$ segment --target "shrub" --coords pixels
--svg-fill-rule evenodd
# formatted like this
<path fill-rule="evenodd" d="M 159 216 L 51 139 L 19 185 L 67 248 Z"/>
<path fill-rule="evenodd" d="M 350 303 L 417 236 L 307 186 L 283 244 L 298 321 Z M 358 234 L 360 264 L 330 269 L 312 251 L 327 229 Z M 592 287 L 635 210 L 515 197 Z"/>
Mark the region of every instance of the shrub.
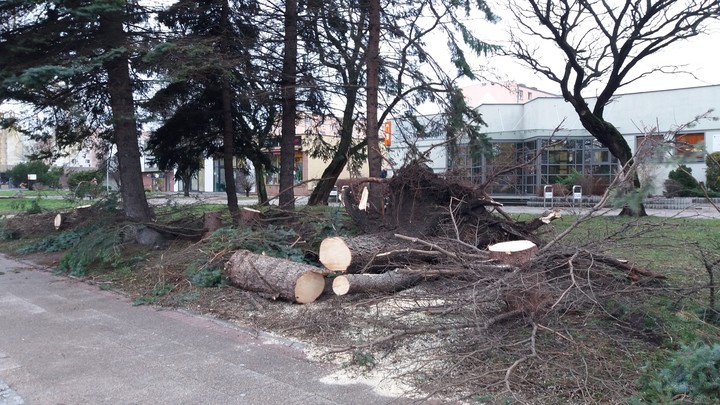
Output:
<path fill-rule="evenodd" d="M 714 152 L 706 157 L 705 161 L 707 166 L 706 173 L 706 184 L 708 189 L 715 192 L 720 192 L 720 152 Z"/>
<path fill-rule="evenodd" d="M 18 164 L 7 172 L 8 176 L 15 186 L 28 182 L 28 174 L 37 174 L 37 182 L 49 187 L 55 188 L 59 187 L 59 179 L 63 172 L 63 168 L 51 167 L 40 160 L 37 160 Z"/>
<path fill-rule="evenodd" d="M 96 170 L 85 170 L 72 173 L 68 177 L 68 188 L 73 192 L 74 196 L 82 198 L 86 196 L 94 197 L 97 196 L 99 189 L 98 183 L 103 181 L 104 177 L 102 171 Z"/>
<path fill-rule="evenodd" d="M 683 397 L 686 403 L 706 404 L 715 403 L 720 396 L 720 344 L 711 345 L 701 344 L 690 347 L 684 347 L 673 355 L 657 373 L 641 381 L 642 400 L 652 403 L 672 403 L 674 398 Z M 634 403 L 643 403 L 635 400 Z"/>
<path fill-rule="evenodd" d="M 670 171 L 667 179 L 664 184 L 666 197 L 697 197 L 705 195 L 699 187 L 699 183 L 692 175 L 692 169 L 684 165 L 680 165 L 677 169 Z"/>

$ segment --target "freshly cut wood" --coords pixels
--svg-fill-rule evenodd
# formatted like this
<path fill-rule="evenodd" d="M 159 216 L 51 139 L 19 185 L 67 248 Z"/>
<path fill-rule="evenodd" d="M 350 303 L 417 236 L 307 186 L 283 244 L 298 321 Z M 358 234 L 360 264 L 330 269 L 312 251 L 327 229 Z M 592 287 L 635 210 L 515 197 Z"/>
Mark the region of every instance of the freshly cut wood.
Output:
<path fill-rule="evenodd" d="M 328 270 L 336 272 L 345 272 L 352 262 L 352 254 L 349 249 L 343 238 L 339 237 L 330 237 L 324 239 L 321 243 L 319 253 L 319 260 Z"/>
<path fill-rule="evenodd" d="M 537 245 L 531 241 L 525 240 L 518 240 L 499 243 L 488 246 L 489 258 L 494 259 L 506 264 L 517 266 L 524 264 L 533 258 L 536 254 L 538 250 Z"/>
<path fill-rule="evenodd" d="M 58 230 L 61 228 L 63 219 L 62 214 L 59 213 L 55 216 L 54 221 L 54 225 L 56 230 Z"/>
<path fill-rule="evenodd" d="M 418 274 L 404 273 L 395 270 L 379 274 L 348 274 L 335 277 L 332 284 L 333 292 L 337 295 L 344 295 L 352 293 L 390 293 L 406 289 L 415 285 L 423 280 L 423 276 Z"/>
<path fill-rule="evenodd" d="M 314 302 L 322 293 L 325 286 L 325 279 L 321 269 L 309 265 L 253 253 L 245 250 L 240 250 L 233 254 L 225 267 L 231 285 L 247 290 L 268 294 L 274 299 L 279 298 L 303 304 Z"/>
<path fill-rule="evenodd" d="M 370 235 L 363 235 L 350 238 L 334 237 L 325 239 L 321 244 L 319 252 L 319 261 L 329 270 L 339 272 L 357 273 L 378 272 L 401 265 L 417 263 L 426 263 L 435 259 L 441 253 L 437 251 L 414 249 L 411 242 L 397 239 L 393 234 L 374 234 Z"/>
<path fill-rule="evenodd" d="M 366 211 L 368 203 L 369 195 L 368 186 L 364 187 L 361 194 L 361 198 L 358 206 L 360 211 Z"/>

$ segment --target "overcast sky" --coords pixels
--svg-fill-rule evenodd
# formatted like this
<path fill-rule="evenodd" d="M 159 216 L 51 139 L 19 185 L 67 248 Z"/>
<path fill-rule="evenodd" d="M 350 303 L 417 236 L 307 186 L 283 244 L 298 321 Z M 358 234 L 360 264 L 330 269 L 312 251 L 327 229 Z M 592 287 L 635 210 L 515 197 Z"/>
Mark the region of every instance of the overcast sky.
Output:
<path fill-rule="evenodd" d="M 637 92 L 709 85 L 720 84 L 720 48 L 720 20 L 715 20 L 709 27 L 706 33 L 686 41 L 675 43 L 661 52 L 647 59 L 642 71 L 647 71 L 654 67 L 669 65 L 678 65 L 681 69 L 694 74 L 654 74 L 622 88 L 619 93 Z M 558 85 L 536 74 L 531 70 L 511 58 L 499 57 L 495 56 L 484 60 L 478 60 L 479 65 L 486 64 L 495 71 L 504 73 L 508 79 L 552 93 L 559 93 Z M 476 27 L 475 33 L 479 37 L 488 42 L 506 46 L 509 37 L 507 33 L 512 17 L 500 9 L 495 9 L 496 13 L 506 17 L 496 24 L 488 24 L 479 19 L 472 20 L 471 26 Z M 641 72 L 640 65 L 636 73 Z"/>

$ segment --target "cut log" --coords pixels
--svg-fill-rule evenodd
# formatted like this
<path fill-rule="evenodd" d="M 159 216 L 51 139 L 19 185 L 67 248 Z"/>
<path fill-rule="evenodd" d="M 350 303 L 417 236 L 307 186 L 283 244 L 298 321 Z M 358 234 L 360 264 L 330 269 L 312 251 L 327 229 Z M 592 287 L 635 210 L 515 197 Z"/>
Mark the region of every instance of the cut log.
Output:
<path fill-rule="evenodd" d="M 329 271 L 354 273 L 381 272 L 402 265 L 431 262 L 441 253 L 437 251 L 413 249 L 411 242 L 400 240 L 389 234 L 374 234 L 347 238 L 338 237 L 326 238 L 321 244 L 319 252 L 319 260 Z"/>
<path fill-rule="evenodd" d="M 59 213 L 55 216 L 54 221 L 54 225 L 56 230 L 59 230 L 61 227 L 63 222 L 62 221 L 63 219 L 62 214 Z"/>
<path fill-rule="evenodd" d="M 402 273 L 396 270 L 384 273 L 378 274 L 348 274 L 335 277 L 332 284 L 333 292 L 337 295 L 344 295 L 354 293 L 390 293 L 400 291 L 416 285 L 424 279 L 420 274 Z"/>
<path fill-rule="evenodd" d="M 325 280 L 321 269 L 316 267 L 283 259 L 256 254 L 245 250 L 240 250 L 233 254 L 225 267 L 231 285 L 247 290 L 268 294 L 274 299 L 278 298 L 303 304 L 314 302 L 322 293 L 325 286 Z"/>
<path fill-rule="evenodd" d="M 538 250 L 537 245 L 531 241 L 525 240 L 518 240 L 516 241 L 503 242 L 488 246 L 489 256 L 490 258 L 509 265 L 519 266 L 531 260 L 536 254 Z"/>

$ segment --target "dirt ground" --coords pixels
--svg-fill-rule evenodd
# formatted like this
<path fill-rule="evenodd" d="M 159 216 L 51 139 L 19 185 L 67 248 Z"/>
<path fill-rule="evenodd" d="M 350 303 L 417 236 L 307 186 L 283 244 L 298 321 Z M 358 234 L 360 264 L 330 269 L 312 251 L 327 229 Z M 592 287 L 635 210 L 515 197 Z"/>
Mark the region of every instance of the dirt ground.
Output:
<path fill-rule="evenodd" d="M 104 217 L 98 212 L 76 216 L 62 231 L 54 230 L 51 213 L 19 217 L 5 222 L 5 229 L 17 233 L 0 245 L 4 251 L 12 254 L 32 242 L 44 248 L 22 254 L 22 258 L 57 270 L 67 265 L 68 257 L 81 262 L 84 257 L 78 251 L 86 241 L 64 250 L 52 251 L 54 243 L 63 242 L 80 229 L 93 229 L 81 239 L 93 242 L 87 249 L 98 255 L 78 275 L 66 267 L 64 272 L 102 288 L 128 295 L 137 304 L 176 308 L 207 315 L 303 342 L 309 355 L 346 366 L 342 378 L 363 379 L 394 393 L 444 400 L 450 403 L 622 403 L 633 391 L 644 354 L 653 349 L 660 337 L 642 325 L 645 320 L 640 314 L 610 313 L 584 297 L 581 289 L 570 289 L 569 278 L 552 265 L 538 263 L 545 271 L 508 274 L 487 268 L 484 274 L 473 273 L 473 277 L 435 277 L 409 289 L 391 294 L 354 294 L 336 297 L 328 288 L 315 303 L 303 305 L 273 299 L 228 285 L 221 268 L 240 243 L 264 249 L 278 248 L 289 256 L 298 250 L 307 259 L 316 259 L 318 243 L 330 230 L 352 232 L 352 223 L 336 211 L 302 211 L 289 217 L 281 212 L 265 211 L 266 221 L 243 228 L 224 228 L 200 240 L 171 239 L 152 247 L 138 245 L 129 235 L 129 225 L 114 216 Z M 184 209 L 167 209 L 167 217 L 158 216 L 168 228 L 201 227 L 202 215 Z M 629 288 L 626 277 L 610 275 L 594 281 L 591 287 L 615 291 Z M 472 269 L 477 263 L 459 261 L 448 269 Z M 220 274 L 213 287 L 202 287 L 209 277 Z M 628 296 L 620 294 L 612 298 L 621 304 Z M 105 246 L 98 241 L 107 237 L 112 242 Z M 550 284 L 546 280 L 564 280 L 562 284 Z M 635 299 L 641 290 L 628 292 Z M 48 235 L 57 237 L 48 243 Z"/>

